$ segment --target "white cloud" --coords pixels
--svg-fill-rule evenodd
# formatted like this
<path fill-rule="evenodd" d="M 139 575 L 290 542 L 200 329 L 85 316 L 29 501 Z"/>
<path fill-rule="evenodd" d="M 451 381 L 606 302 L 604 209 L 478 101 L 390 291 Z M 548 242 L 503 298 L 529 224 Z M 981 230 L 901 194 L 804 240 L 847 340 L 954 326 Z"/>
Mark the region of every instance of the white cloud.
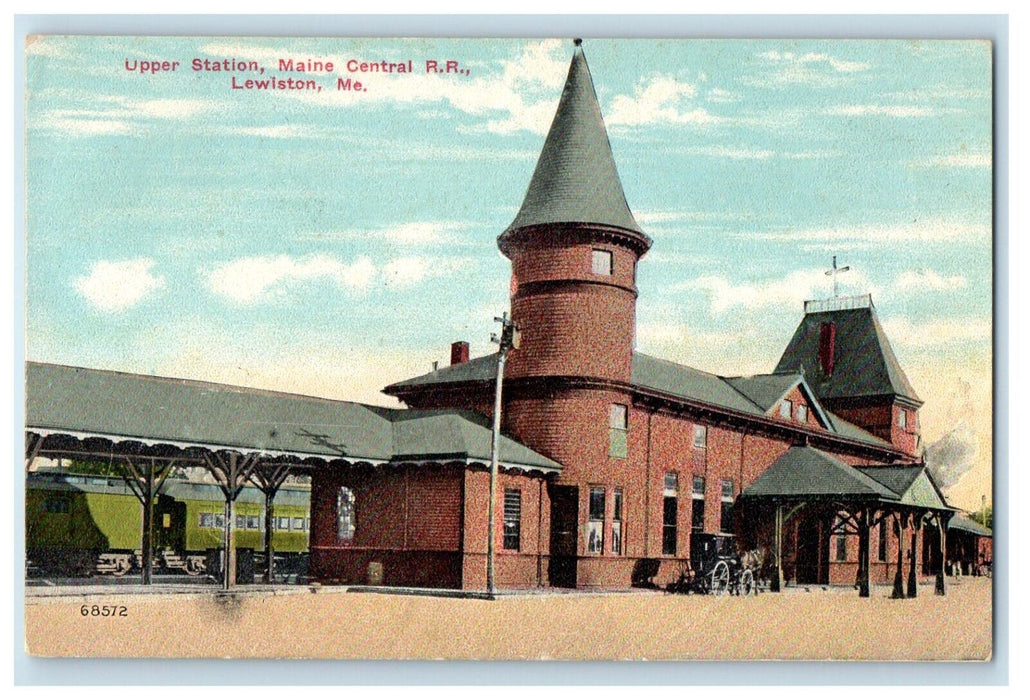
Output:
<path fill-rule="evenodd" d="M 751 310 L 770 307 L 781 308 L 793 306 L 801 308 L 804 301 L 828 296 L 833 283 L 823 270 L 801 270 L 790 273 L 784 278 L 751 283 L 735 284 L 724 277 L 709 275 L 676 285 L 676 289 L 700 289 L 710 296 L 712 313 L 720 314 L 737 307 Z M 848 279 L 842 278 L 841 283 L 844 287 L 855 287 L 874 294 L 877 290 L 861 271 L 850 271 Z"/>
<path fill-rule="evenodd" d="M 918 348 L 963 342 L 981 342 L 990 340 L 992 333 L 992 325 L 990 319 L 974 317 L 946 319 L 916 323 L 900 317 L 894 317 L 882 322 L 885 331 L 891 342 L 904 346 Z"/>
<path fill-rule="evenodd" d="M 708 91 L 706 95 L 707 101 L 720 103 L 735 102 L 739 101 L 739 97 L 735 93 L 719 88 L 713 88 Z"/>
<path fill-rule="evenodd" d="M 74 288 L 92 305 L 99 310 L 114 312 L 123 311 L 139 303 L 152 292 L 164 286 L 164 278 L 152 274 L 151 269 L 155 264 L 153 260 L 146 258 L 112 262 L 100 261 L 93 264 L 88 275 L 78 277 L 74 281 Z"/>
<path fill-rule="evenodd" d="M 894 284 L 895 290 L 904 292 L 916 290 L 921 291 L 943 291 L 967 287 L 967 279 L 961 275 L 944 277 L 932 270 L 925 269 L 921 271 L 906 271 L 899 275 Z"/>
<path fill-rule="evenodd" d="M 881 116 L 901 118 L 924 117 L 932 116 L 937 113 L 934 109 L 909 105 L 870 105 L 841 105 L 824 110 L 823 114 L 835 116 Z"/>
<path fill-rule="evenodd" d="M 453 234 L 455 231 L 467 229 L 471 226 L 468 222 L 452 221 L 429 221 L 425 222 L 411 222 L 374 229 L 360 229 L 325 232 L 316 232 L 301 234 L 301 238 L 320 240 L 340 240 L 353 239 L 382 241 L 401 246 L 413 246 L 443 245 L 459 242 Z"/>
<path fill-rule="evenodd" d="M 237 260 L 219 266 L 208 275 L 208 286 L 215 293 L 242 304 L 256 303 L 268 298 L 271 294 L 284 292 L 286 286 L 295 283 L 323 279 L 330 280 L 343 289 L 364 290 L 369 286 L 375 275 L 375 267 L 367 257 L 359 257 L 349 265 L 329 255 L 312 255 L 301 257 L 280 255 L 250 257 Z"/>
<path fill-rule="evenodd" d="M 405 257 L 394 259 L 387 263 L 382 270 L 386 286 L 397 287 L 411 286 L 424 280 L 430 273 L 430 266 L 427 260 L 417 257 Z"/>
<path fill-rule="evenodd" d="M 838 72 L 848 73 L 867 70 L 871 67 L 869 63 L 850 61 L 835 58 L 826 54 L 814 53 L 797 54 L 792 52 L 769 51 L 758 55 L 762 58 L 775 63 L 798 65 L 825 64 L 831 67 Z"/>
<path fill-rule="evenodd" d="M 146 131 L 146 123 L 154 121 L 185 121 L 201 113 L 218 109 L 220 104 L 209 100 L 188 100 L 160 99 L 144 100 L 115 96 L 102 95 L 93 98 L 98 103 L 94 108 L 56 109 L 45 112 L 32 122 L 31 127 L 55 132 L 65 136 L 80 137 L 111 135 L 143 135 Z"/>
<path fill-rule="evenodd" d="M 231 127 L 227 129 L 228 132 L 248 136 L 283 139 L 290 138 L 320 138 L 326 135 L 325 131 L 305 125 L 284 124 L 280 125 L 257 127 Z"/>
<path fill-rule="evenodd" d="M 700 107 L 692 107 L 687 102 L 697 95 L 697 87 L 668 76 L 659 75 L 647 80 L 639 82 L 634 88 L 634 96 L 618 95 L 612 99 L 611 107 L 606 114 L 606 124 L 611 127 L 626 126 L 659 123 L 708 125 L 720 122 L 721 118 Z"/>

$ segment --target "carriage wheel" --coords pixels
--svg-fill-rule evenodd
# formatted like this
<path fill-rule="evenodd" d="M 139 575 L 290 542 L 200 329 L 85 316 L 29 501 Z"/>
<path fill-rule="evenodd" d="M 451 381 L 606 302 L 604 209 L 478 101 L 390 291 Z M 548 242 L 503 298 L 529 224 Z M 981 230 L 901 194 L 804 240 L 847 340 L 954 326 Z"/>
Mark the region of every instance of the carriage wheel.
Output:
<path fill-rule="evenodd" d="M 728 564 L 724 561 L 719 561 L 713 569 L 710 576 L 711 584 L 710 588 L 712 593 L 716 595 L 722 595 L 728 592 L 730 576 Z"/>
<path fill-rule="evenodd" d="M 739 586 L 739 595 L 746 596 L 756 592 L 755 580 L 752 571 L 746 568 L 740 575 Z"/>

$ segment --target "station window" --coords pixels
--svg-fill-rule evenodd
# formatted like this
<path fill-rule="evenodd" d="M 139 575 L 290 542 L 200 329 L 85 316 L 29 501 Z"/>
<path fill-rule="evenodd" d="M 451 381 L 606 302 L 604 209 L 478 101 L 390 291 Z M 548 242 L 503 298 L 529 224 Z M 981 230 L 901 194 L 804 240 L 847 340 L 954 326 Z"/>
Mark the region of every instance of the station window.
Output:
<path fill-rule="evenodd" d="M 613 492 L 613 514 L 612 531 L 611 550 L 613 554 L 623 554 L 622 535 L 623 507 L 623 493 L 622 489 L 615 489 Z"/>
<path fill-rule="evenodd" d="M 781 402 L 780 407 L 780 417 L 789 420 L 792 418 L 793 404 L 789 399 L 786 399 Z"/>
<path fill-rule="evenodd" d="M 353 490 L 343 485 L 338 491 L 337 504 L 337 542 L 348 544 L 353 541 L 356 528 L 356 500 Z"/>
<path fill-rule="evenodd" d="M 664 555 L 675 555 L 677 547 L 677 506 L 678 484 L 677 474 L 673 472 L 667 472 L 664 478 L 663 501 L 663 519 L 662 550 Z"/>
<path fill-rule="evenodd" d="M 729 479 L 723 479 L 721 485 L 721 501 L 720 524 L 720 531 L 729 533 L 733 531 L 734 482 Z"/>
<path fill-rule="evenodd" d="M 705 425 L 695 424 L 693 428 L 693 445 L 697 448 L 705 448 L 707 445 L 707 429 Z"/>
<path fill-rule="evenodd" d="M 69 500 L 61 498 L 48 498 L 43 503 L 42 508 L 43 512 L 50 513 L 68 514 L 70 510 L 70 505 Z"/>
<path fill-rule="evenodd" d="M 847 561 L 847 534 L 838 534 L 836 537 L 836 546 L 835 557 L 836 561 Z"/>
<path fill-rule="evenodd" d="M 878 561 L 886 561 L 887 557 L 887 526 L 886 521 L 882 521 L 878 527 Z"/>
<path fill-rule="evenodd" d="M 591 487 L 589 493 L 589 508 L 587 553 L 603 553 L 603 526 L 605 511 L 605 489 L 601 487 Z"/>
<path fill-rule="evenodd" d="M 627 458 L 628 444 L 628 406 L 621 404 L 612 404 L 610 412 L 609 430 L 610 438 L 610 456 L 623 459 Z"/>
<path fill-rule="evenodd" d="M 796 407 L 796 411 L 795 413 L 797 421 L 803 424 L 807 423 L 808 419 L 808 406 L 800 404 Z"/>
<path fill-rule="evenodd" d="M 695 532 L 701 532 L 704 530 L 705 490 L 705 478 L 702 476 L 694 476 L 692 487 L 692 502 L 691 529 Z"/>
<path fill-rule="evenodd" d="M 504 516 L 503 549 L 516 551 L 520 550 L 521 530 L 521 491 L 517 489 L 505 489 L 504 496 Z"/>
<path fill-rule="evenodd" d="M 600 250 L 594 249 L 592 257 L 592 270 L 593 274 L 608 276 L 612 276 L 613 266 L 613 255 L 611 251 L 605 250 Z"/>

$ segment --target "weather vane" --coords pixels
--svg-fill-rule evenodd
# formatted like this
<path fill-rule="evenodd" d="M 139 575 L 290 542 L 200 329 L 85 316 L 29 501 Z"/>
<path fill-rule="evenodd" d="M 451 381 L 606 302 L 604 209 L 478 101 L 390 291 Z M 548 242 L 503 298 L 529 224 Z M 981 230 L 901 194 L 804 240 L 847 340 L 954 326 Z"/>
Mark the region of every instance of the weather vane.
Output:
<path fill-rule="evenodd" d="M 826 276 L 832 276 L 833 280 L 833 297 L 839 297 L 837 275 L 850 270 L 850 266 L 846 266 L 838 268 L 835 254 L 832 258 L 832 269 L 825 272 Z"/>

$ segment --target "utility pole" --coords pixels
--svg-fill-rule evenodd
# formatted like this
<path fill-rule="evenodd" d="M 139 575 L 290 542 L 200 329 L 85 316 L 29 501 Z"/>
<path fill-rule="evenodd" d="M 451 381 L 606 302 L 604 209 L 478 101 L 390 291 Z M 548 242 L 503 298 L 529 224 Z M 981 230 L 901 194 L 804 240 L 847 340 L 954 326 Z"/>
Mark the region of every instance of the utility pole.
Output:
<path fill-rule="evenodd" d="M 499 344 L 495 390 L 489 486 L 488 513 L 487 583 L 488 594 L 492 600 L 496 594 L 495 577 L 495 524 L 496 502 L 496 485 L 498 473 L 499 449 L 502 403 L 502 387 L 504 368 L 507 356 L 511 349 L 519 347 L 520 334 L 506 312 L 500 317 L 495 317 L 495 322 L 501 323 L 501 333 L 499 337 L 495 334 L 491 334 L 491 342 Z"/>

